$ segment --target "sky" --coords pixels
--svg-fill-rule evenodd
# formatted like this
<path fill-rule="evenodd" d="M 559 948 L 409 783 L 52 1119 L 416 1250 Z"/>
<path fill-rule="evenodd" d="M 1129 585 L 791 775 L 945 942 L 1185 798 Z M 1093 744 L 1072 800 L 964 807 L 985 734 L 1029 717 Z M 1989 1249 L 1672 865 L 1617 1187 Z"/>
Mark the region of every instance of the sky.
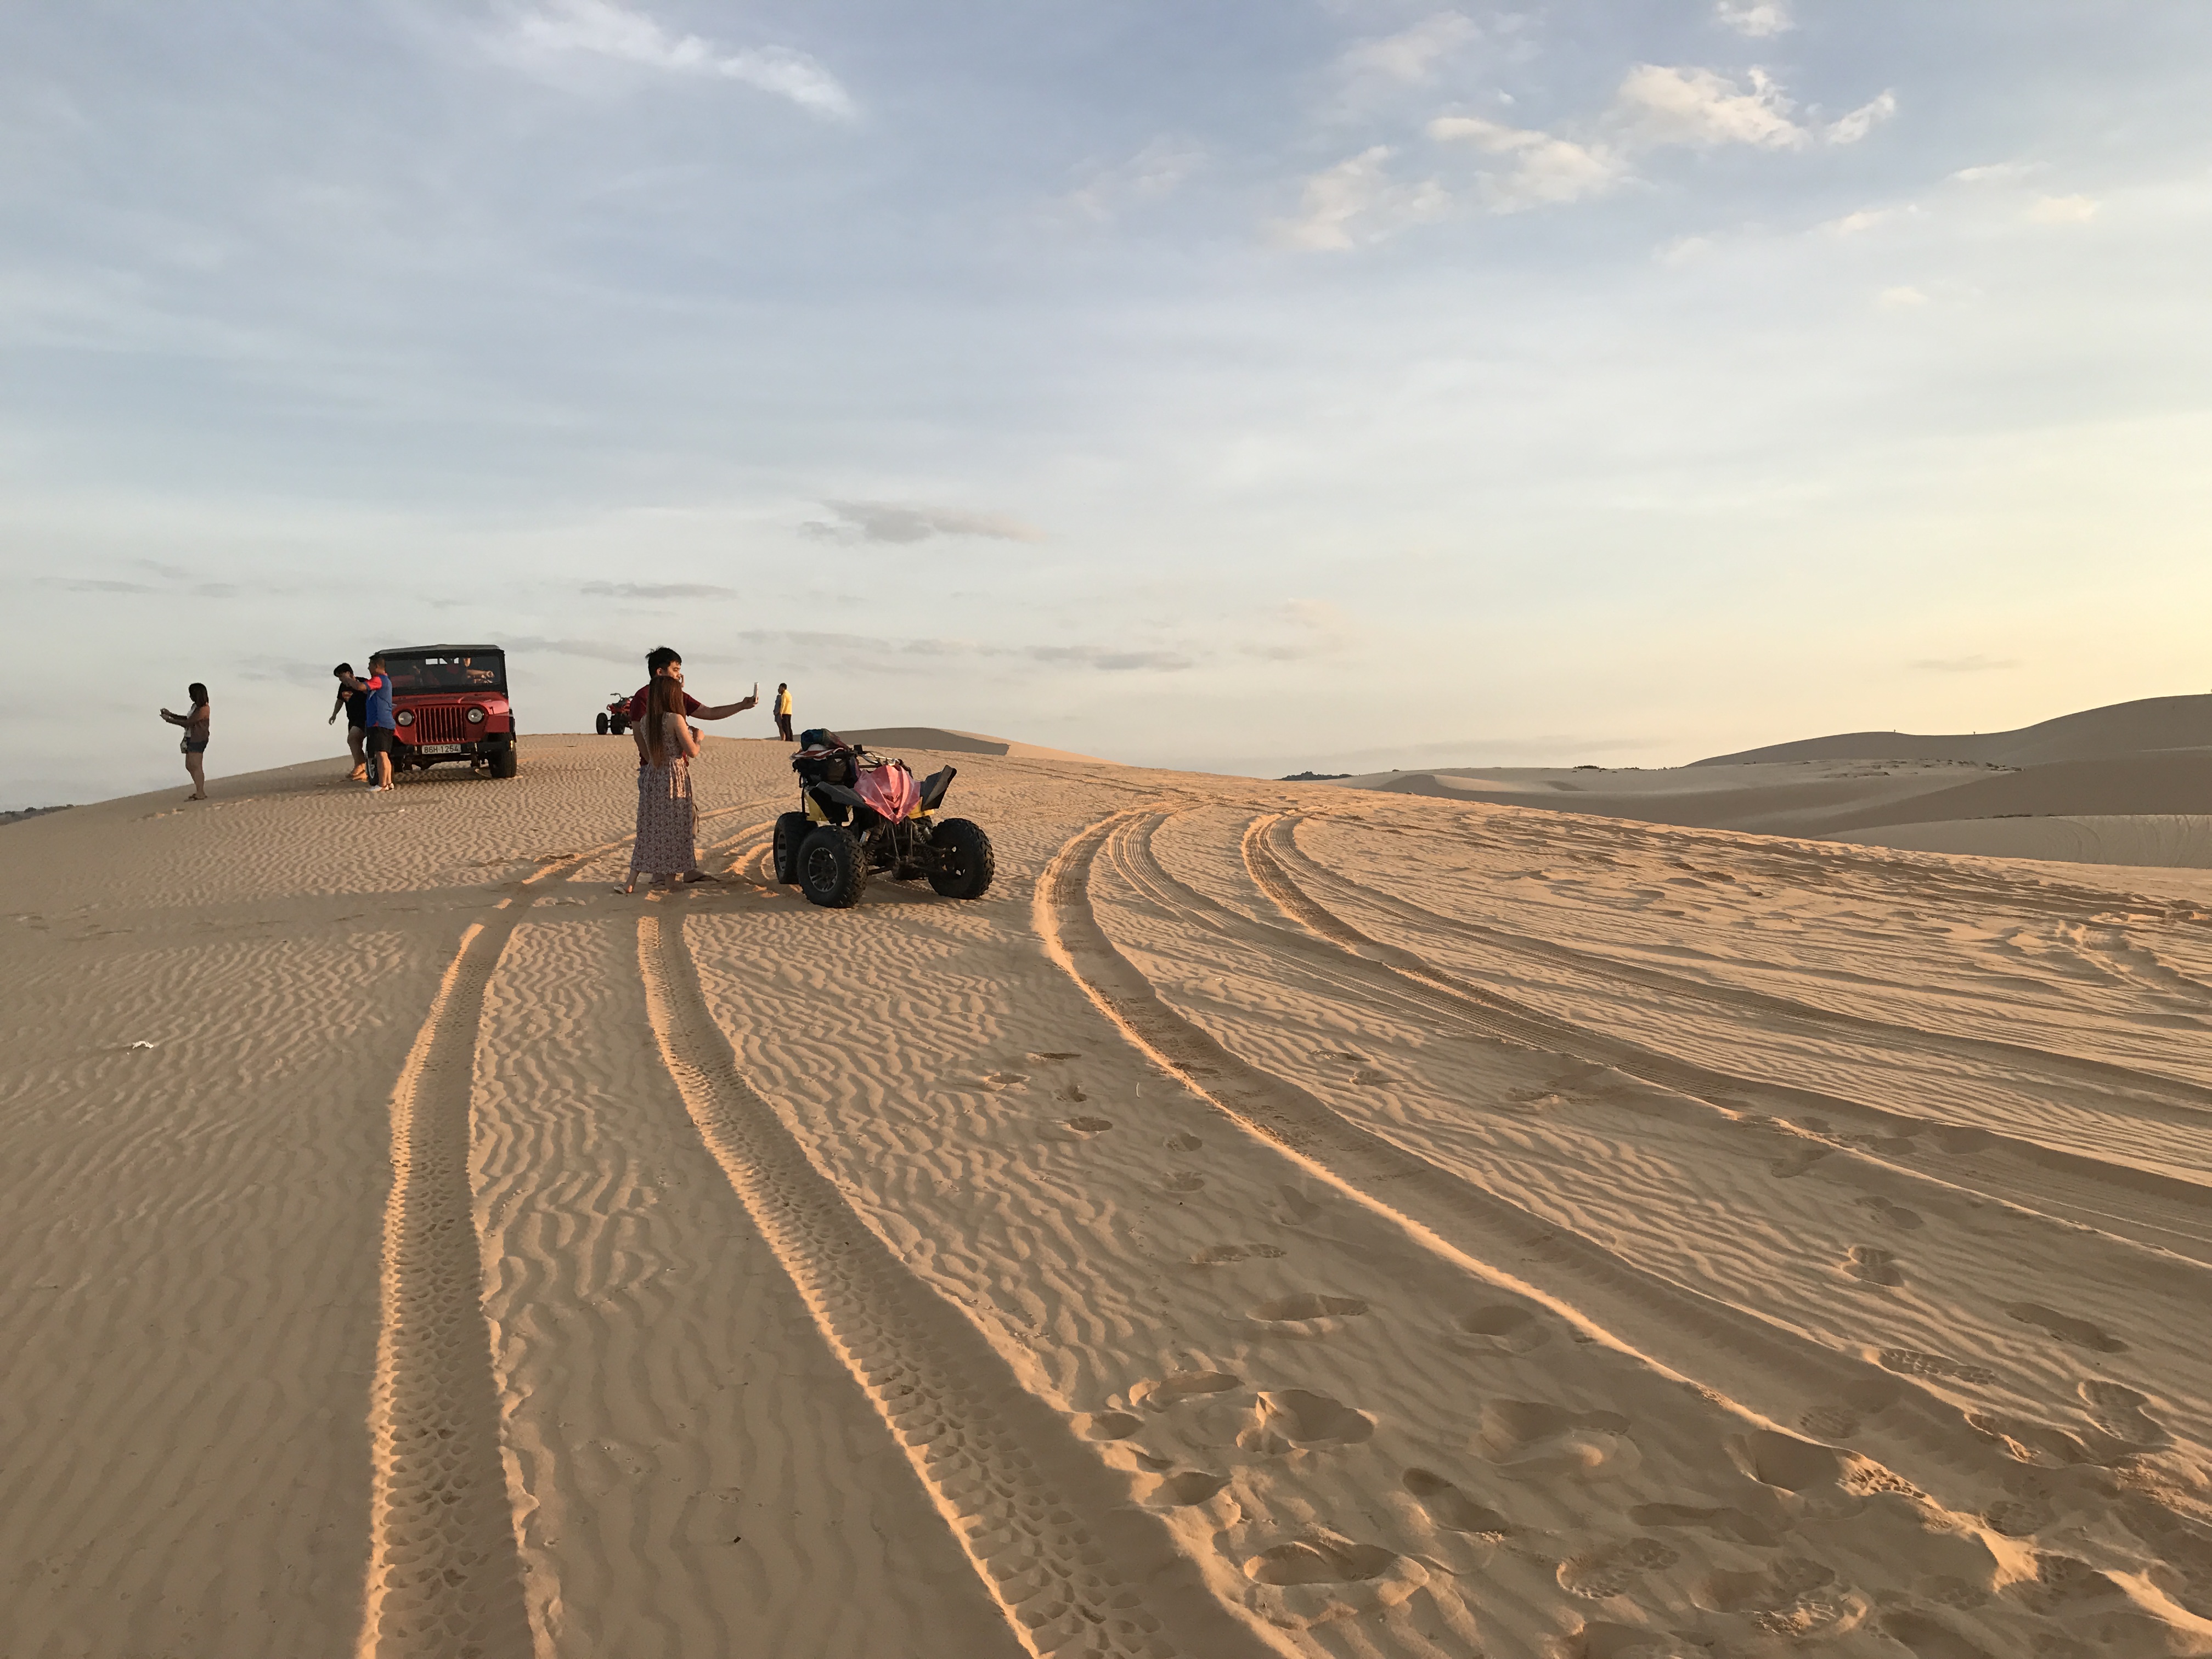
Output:
<path fill-rule="evenodd" d="M 0 808 L 90 799 L 182 781 L 167 707 L 197 678 L 214 692 L 213 777 L 335 754 L 330 667 L 385 645 L 503 643 L 525 732 L 577 731 L 667 642 L 709 701 L 791 681 L 802 726 L 945 725 L 1130 762 L 1265 775 L 1454 764 L 1662 764 L 1832 730 L 2000 730 L 2097 704 L 2212 687 L 2203 626 L 2212 597 L 2212 7 L 2099 0 L 1589 0 L 1510 9 L 1352 0 L 730 3 L 714 0 L 199 0 L 0 6 Z"/>

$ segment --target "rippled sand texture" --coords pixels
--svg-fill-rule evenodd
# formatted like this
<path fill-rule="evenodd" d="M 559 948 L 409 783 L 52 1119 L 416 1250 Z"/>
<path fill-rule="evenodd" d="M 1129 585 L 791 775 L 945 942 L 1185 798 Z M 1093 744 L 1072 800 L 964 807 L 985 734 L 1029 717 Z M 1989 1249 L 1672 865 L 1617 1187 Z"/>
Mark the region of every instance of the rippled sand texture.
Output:
<path fill-rule="evenodd" d="M 624 898 L 629 745 L 547 738 L 512 782 L 434 777 L 372 801 L 320 765 L 228 781 L 204 808 L 149 796 L 3 827 L 7 1346 L 0 1352 L 0 1655 L 27 1656 L 1721 1656 L 1791 1651 L 1944 1659 L 2211 1654 L 2212 881 L 2200 873 L 2029 866 L 1027 757 L 961 753 L 953 805 L 992 830 L 999 883 L 975 904 L 880 880 L 852 913 L 818 912 L 768 879 L 768 824 L 789 793 L 781 744 L 714 740 L 698 774 L 714 890 Z"/>

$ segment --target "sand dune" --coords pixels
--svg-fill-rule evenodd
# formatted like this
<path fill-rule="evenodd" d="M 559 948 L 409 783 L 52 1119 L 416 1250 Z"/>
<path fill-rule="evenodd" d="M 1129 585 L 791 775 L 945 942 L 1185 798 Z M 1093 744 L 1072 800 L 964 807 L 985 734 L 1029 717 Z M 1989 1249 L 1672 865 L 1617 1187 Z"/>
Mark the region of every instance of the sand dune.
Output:
<path fill-rule="evenodd" d="M 1895 732 L 1857 732 L 1780 744 L 1697 762 L 1699 766 L 1723 766 L 1760 762 L 1852 759 L 1946 760 L 2014 767 L 2037 766 L 2058 762 L 2097 760 L 2133 751 L 2212 748 L 2212 695 L 2191 695 L 2136 700 L 2069 714 L 2014 731 L 1967 735 L 1928 736 Z"/>
<path fill-rule="evenodd" d="M 372 799 L 322 764 L 220 781 L 204 807 L 143 796 L 8 825 L 4 1024 L 8 1504 L 0 1520 L 0 1650 L 15 1656 L 260 1655 L 1257 1656 L 2036 1656 L 2212 1654 L 2212 1390 L 2202 1355 L 2212 1220 L 2212 876 L 1994 863 L 1409 794 L 1164 773 L 959 749 L 955 805 L 993 830 L 1000 880 L 974 904 L 880 880 L 852 912 L 813 910 L 768 877 L 768 824 L 791 795 L 783 745 L 709 738 L 698 779 L 720 889 L 624 898 L 629 745 L 543 737 L 512 782 L 432 776 Z M 2203 817 L 1998 820 L 2154 852 L 2203 845 Z M 1819 763 L 1769 803 L 1772 813 L 1831 811 Z M 1692 798 L 1644 774 L 1590 794 Z M 2033 776 L 1930 767 L 1958 790 Z"/>
<path fill-rule="evenodd" d="M 2212 867 L 2212 852 L 2202 837 L 2160 825 L 2212 811 L 2212 696 L 2145 700 L 2062 718 L 2021 731 L 1968 738 L 1868 732 L 1786 744 L 1671 769 L 1449 769 L 1370 775 L 1344 781 L 1343 787 L 1469 802 L 1526 805 L 1608 817 L 1974 854 L 2141 865 L 2162 862 Z M 2098 821 L 2100 830 L 2021 831 L 2017 820 Z"/>

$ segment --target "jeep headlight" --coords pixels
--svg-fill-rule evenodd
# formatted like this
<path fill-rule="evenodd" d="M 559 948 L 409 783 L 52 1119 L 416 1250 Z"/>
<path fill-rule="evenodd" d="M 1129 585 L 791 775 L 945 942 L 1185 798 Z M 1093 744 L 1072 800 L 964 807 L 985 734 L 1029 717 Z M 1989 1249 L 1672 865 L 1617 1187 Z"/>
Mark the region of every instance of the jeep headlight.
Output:
<path fill-rule="evenodd" d="M 409 710 L 401 710 L 395 716 L 396 724 L 403 727 L 411 726 L 414 722 L 414 714 Z"/>
<path fill-rule="evenodd" d="M 467 710 L 466 718 L 470 724 L 483 724 L 486 718 L 485 711 L 479 706 L 471 706 Z"/>

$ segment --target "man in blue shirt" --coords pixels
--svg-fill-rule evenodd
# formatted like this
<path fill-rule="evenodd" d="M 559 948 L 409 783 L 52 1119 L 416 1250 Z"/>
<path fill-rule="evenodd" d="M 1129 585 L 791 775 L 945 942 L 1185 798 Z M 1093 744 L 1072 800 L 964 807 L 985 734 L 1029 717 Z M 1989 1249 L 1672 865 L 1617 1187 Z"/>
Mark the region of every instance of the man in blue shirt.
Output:
<path fill-rule="evenodd" d="M 365 714 L 367 753 L 373 770 L 368 784 L 373 791 L 387 792 L 392 788 L 392 750 L 395 738 L 392 684 L 381 654 L 370 657 L 368 678 L 361 683 L 368 696 Z"/>

